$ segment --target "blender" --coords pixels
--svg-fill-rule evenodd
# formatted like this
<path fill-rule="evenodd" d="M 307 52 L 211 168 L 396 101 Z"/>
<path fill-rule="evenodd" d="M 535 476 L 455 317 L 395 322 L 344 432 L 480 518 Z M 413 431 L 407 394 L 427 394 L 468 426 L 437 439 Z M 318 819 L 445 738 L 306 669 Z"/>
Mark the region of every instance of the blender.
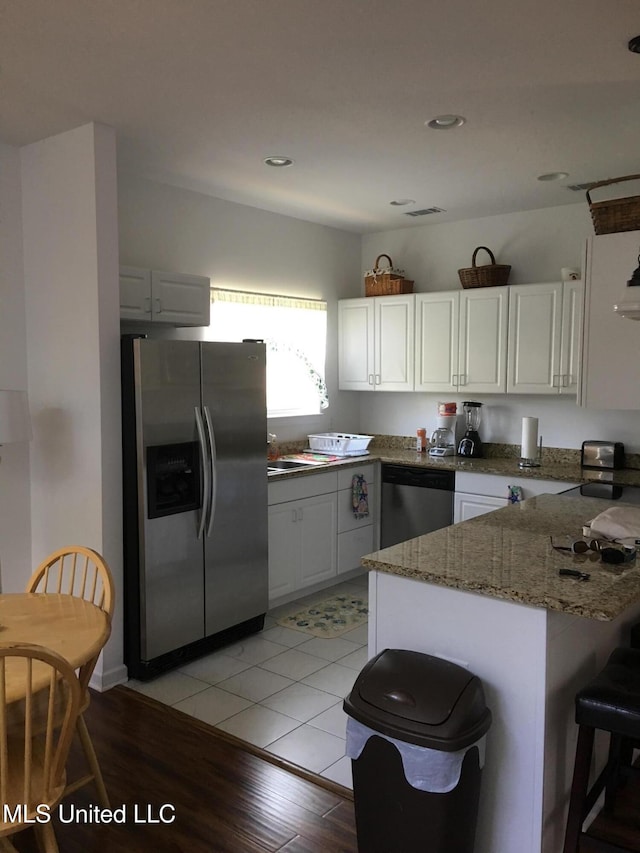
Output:
<path fill-rule="evenodd" d="M 467 401 L 462 404 L 465 421 L 466 430 L 458 448 L 458 455 L 465 457 L 479 458 L 483 456 L 482 443 L 478 431 L 481 419 L 481 412 L 482 402 Z"/>

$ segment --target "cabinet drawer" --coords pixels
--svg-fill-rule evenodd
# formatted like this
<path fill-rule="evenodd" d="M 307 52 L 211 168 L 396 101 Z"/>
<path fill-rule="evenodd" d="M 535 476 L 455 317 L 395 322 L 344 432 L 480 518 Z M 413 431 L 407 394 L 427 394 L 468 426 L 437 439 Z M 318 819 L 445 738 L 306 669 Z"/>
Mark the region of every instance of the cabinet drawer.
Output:
<path fill-rule="evenodd" d="M 353 476 L 362 474 L 368 485 L 376 481 L 376 463 L 369 463 L 356 467 L 338 470 L 338 490 L 351 488 Z"/>
<path fill-rule="evenodd" d="M 353 511 L 352 500 L 352 488 L 343 489 L 338 492 L 338 532 L 340 533 L 372 525 L 376 521 L 378 504 L 377 497 L 377 483 L 368 482 L 368 498 L 369 514 L 362 518 L 356 518 Z"/>
<path fill-rule="evenodd" d="M 316 473 L 304 476 L 286 479 L 276 482 L 268 482 L 268 504 L 272 505 L 292 500 L 297 500 L 337 491 L 337 471 L 329 471 L 322 473 Z"/>
<path fill-rule="evenodd" d="M 367 554 L 372 553 L 375 549 L 373 537 L 373 525 L 342 533 L 338 535 L 338 558 L 337 569 L 338 573 L 342 573 L 354 570 L 360 567 L 360 561 L 363 556 Z"/>

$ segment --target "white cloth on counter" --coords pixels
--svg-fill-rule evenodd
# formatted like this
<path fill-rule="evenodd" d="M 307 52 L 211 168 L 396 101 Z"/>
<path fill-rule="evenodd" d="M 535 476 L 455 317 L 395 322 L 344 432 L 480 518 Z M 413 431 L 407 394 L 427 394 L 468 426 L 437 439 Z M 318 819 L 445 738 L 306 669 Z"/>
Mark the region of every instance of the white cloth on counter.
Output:
<path fill-rule="evenodd" d="M 589 535 L 598 538 L 602 538 L 628 545 L 636 545 L 636 539 L 640 540 L 640 507 L 628 506 L 619 506 L 606 509 L 589 522 Z"/>
<path fill-rule="evenodd" d="M 486 735 L 471 745 L 455 752 L 449 752 L 423 747 L 395 739 L 372 729 L 348 716 L 347 724 L 346 755 L 353 760 L 358 758 L 370 737 L 376 736 L 388 741 L 396 747 L 401 756 L 405 778 L 414 789 L 435 793 L 446 793 L 454 789 L 459 782 L 463 760 L 468 750 L 475 746 L 478 747 L 480 768 L 484 766 L 485 757 Z"/>

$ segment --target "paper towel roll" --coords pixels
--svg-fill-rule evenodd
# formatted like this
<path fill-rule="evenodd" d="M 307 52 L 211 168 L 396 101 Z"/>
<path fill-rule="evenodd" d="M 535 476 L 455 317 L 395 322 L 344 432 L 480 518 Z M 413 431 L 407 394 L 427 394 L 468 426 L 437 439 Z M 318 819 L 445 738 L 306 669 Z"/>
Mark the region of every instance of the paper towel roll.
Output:
<path fill-rule="evenodd" d="M 522 424 L 521 453 L 521 458 L 526 459 L 536 459 L 538 454 L 538 418 L 532 417 L 522 417 Z"/>

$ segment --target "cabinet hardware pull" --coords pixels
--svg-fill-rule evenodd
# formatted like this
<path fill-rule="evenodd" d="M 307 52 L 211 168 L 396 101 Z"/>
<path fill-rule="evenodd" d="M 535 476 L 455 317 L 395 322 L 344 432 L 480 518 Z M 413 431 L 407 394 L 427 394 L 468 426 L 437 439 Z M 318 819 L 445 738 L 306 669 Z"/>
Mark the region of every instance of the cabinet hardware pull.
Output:
<path fill-rule="evenodd" d="M 466 385 L 467 383 L 466 374 L 460 374 L 459 377 L 459 385 Z"/>
<path fill-rule="evenodd" d="M 376 385 L 380 385 L 381 383 L 381 379 L 380 374 L 376 374 L 375 377 L 375 383 Z"/>
<path fill-rule="evenodd" d="M 162 313 L 161 301 L 159 297 L 155 299 L 156 303 L 156 313 Z"/>
<path fill-rule="evenodd" d="M 374 376 L 373 374 L 369 374 L 368 377 L 368 384 L 370 385 L 374 385 Z"/>
<path fill-rule="evenodd" d="M 457 387 L 458 385 L 458 376 L 457 374 L 453 374 L 451 383 L 452 385 Z"/>
<path fill-rule="evenodd" d="M 564 374 L 562 376 L 562 383 L 563 387 L 568 387 L 570 383 L 570 375 Z"/>
<path fill-rule="evenodd" d="M 145 297 L 144 300 L 144 313 L 149 314 L 151 313 L 151 298 L 149 297 Z"/>
<path fill-rule="evenodd" d="M 294 524 L 297 520 L 297 511 L 294 509 L 292 509 L 292 522 L 294 522 Z"/>
<path fill-rule="evenodd" d="M 302 521 L 303 519 L 303 509 L 301 508 L 297 510 L 297 516 L 299 521 Z"/>

